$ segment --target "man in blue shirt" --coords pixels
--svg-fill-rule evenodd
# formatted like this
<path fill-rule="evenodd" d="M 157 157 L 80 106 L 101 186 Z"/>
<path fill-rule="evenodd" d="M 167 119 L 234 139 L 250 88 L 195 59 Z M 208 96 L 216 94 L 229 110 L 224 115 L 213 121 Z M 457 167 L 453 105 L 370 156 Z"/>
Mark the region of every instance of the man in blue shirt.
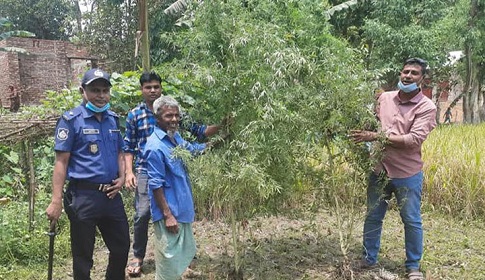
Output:
<path fill-rule="evenodd" d="M 156 280 L 174 280 L 179 279 L 195 255 L 196 249 L 192 228 L 192 223 L 195 217 L 194 205 L 191 186 L 185 165 L 181 159 L 173 155 L 173 149 L 186 149 L 194 155 L 201 152 L 205 149 L 205 144 L 191 144 L 183 139 L 178 132 L 180 117 L 180 109 L 178 103 L 172 97 L 164 96 L 155 101 L 153 107 L 158 125 L 148 139 L 142 156 L 146 161 L 152 218 L 154 225 L 156 239 L 155 244 Z"/>
<path fill-rule="evenodd" d="M 63 114 L 57 123 L 54 148 L 56 153 L 53 175 L 53 183 L 52 200 L 46 211 L 49 220 L 57 221 L 61 215 L 63 199 L 64 208 L 70 221 L 71 250 L 73 257 L 73 276 L 75 280 L 89 280 L 93 261 L 96 228 L 97 226 L 109 251 L 109 261 L 106 273 L 106 280 L 125 280 L 125 270 L 130 244 L 128 223 L 122 199 L 118 193 L 121 189 L 125 180 L 125 167 L 122 149 L 122 138 L 118 125 L 118 117 L 114 112 L 109 111 L 110 89 L 111 85 L 109 75 L 104 71 L 97 69 L 91 69 L 86 72 L 82 80 L 80 90 L 84 102 L 79 106 Z M 62 200 L 63 187 L 67 178 L 69 184 Z"/>
<path fill-rule="evenodd" d="M 147 183 L 146 162 L 141 155 L 147 139 L 152 133 L 156 124 L 156 120 L 153 111 L 153 102 L 162 95 L 161 78 L 156 72 L 144 72 L 140 78 L 140 82 L 143 99 L 144 101 L 129 112 L 126 121 L 126 129 L 123 149 L 125 153 L 126 171 L 126 187 L 130 189 L 135 189 L 135 211 L 134 222 L 133 253 L 134 257 L 127 269 L 128 274 L 133 277 L 139 276 L 145 255 L 148 238 L 148 228 L 150 217 L 150 206 L 148 194 Z M 210 136 L 218 132 L 220 126 L 214 125 L 208 126 L 182 122 L 183 127 L 200 140 Z M 133 162 L 135 158 L 135 168 L 133 168 Z"/>

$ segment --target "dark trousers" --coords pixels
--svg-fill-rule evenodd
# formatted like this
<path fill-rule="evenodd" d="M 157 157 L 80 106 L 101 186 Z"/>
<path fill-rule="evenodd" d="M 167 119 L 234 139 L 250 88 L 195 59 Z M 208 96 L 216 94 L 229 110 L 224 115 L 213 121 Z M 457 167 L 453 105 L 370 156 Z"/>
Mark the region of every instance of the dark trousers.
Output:
<path fill-rule="evenodd" d="M 148 176 L 146 171 L 137 173 L 137 186 L 135 194 L 135 199 L 134 203 L 135 209 L 134 224 L 133 247 L 133 256 L 142 260 L 145 258 L 148 239 L 148 234 L 149 222 L 151 217 L 150 208 L 150 199 L 148 193 Z"/>
<path fill-rule="evenodd" d="M 93 254 L 95 242 L 96 228 L 97 226 L 105 243 L 109 251 L 109 260 L 105 279 L 110 280 L 125 280 L 125 269 L 127 262 L 130 245 L 129 228 L 126 214 L 121 196 L 118 194 L 114 199 L 109 199 L 105 193 L 95 190 L 79 190 L 69 187 L 64 196 L 64 208 L 69 218 L 70 222 L 71 249 L 73 257 L 73 276 L 75 280 L 90 280 L 90 271 L 93 265 Z"/>

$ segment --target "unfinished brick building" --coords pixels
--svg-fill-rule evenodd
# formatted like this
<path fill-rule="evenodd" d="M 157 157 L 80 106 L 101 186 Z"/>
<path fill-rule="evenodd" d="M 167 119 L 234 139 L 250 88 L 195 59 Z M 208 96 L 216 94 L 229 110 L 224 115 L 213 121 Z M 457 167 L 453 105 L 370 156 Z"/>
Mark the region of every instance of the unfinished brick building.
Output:
<path fill-rule="evenodd" d="M 0 52 L 0 100 L 3 107 L 9 108 L 11 104 L 9 97 L 13 87 L 20 98 L 20 103 L 25 105 L 36 104 L 43 98 L 45 90 L 59 90 L 79 83 L 80 76 L 89 66 L 96 66 L 97 61 L 96 57 L 90 56 L 86 49 L 78 47 L 70 42 L 29 38 L 20 38 L 13 37 L 0 41 L 0 47 L 15 47 L 24 49 L 28 53 L 4 52 Z"/>

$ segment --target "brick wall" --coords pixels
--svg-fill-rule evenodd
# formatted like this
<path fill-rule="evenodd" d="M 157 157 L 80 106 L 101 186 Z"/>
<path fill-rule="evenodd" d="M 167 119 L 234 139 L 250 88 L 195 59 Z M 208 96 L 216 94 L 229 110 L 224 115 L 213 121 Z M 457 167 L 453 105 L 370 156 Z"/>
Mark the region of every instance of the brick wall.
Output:
<path fill-rule="evenodd" d="M 85 49 L 76 46 L 69 42 L 50 40 L 44 40 L 29 38 L 9 38 L 0 42 L 3 46 L 23 48 L 27 53 L 0 52 L 0 99 L 4 107 L 9 107 L 10 103 L 7 98 L 9 94 L 8 87 L 11 85 L 15 87 L 21 98 L 21 103 L 26 105 L 33 104 L 37 104 L 45 95 L 45 90 L 57 90 L 79 84 L 79 75 L 91 64 L 97 59 L 89 55 Z"/>

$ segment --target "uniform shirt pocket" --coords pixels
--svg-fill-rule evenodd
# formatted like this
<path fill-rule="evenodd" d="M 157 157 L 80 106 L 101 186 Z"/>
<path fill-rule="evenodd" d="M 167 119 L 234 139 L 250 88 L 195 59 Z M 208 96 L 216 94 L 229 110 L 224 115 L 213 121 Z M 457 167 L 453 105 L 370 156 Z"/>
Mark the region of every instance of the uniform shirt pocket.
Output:
<path fill-rule="evenodd" d="M 100 150 L 100 149 L 102 146 L 102 138 L 100 134 L 84 134 L 83 137 L 85 145 L 86 145 L 86 149 L 89 154 L 95 155 L 99 154 Z"/>

